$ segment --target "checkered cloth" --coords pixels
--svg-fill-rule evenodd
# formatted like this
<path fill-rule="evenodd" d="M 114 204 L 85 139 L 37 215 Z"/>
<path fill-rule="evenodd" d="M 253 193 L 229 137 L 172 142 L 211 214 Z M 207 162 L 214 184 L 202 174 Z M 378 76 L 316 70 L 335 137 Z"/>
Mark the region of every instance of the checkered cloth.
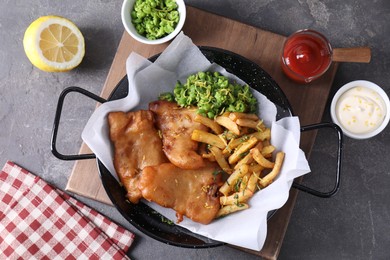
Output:
<path fill-rule="evenodd" d="M 11 162 L 7 162 L 0 174 L 0 259 L 120 259 L 128 259 L 125 253 L 133 242 L 134 235 L 111 221 L 102 215 L 73 198 L 64 192 L 51 186 L 40 178 L 32 174 Z"/>

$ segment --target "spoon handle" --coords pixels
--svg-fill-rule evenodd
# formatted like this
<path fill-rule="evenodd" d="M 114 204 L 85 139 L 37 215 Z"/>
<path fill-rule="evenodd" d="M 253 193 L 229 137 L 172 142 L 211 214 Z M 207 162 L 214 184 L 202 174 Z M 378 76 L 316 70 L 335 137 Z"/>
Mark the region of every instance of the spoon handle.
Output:
<path fill-rule="evenodd" d="M 335 62 L 352 62 L 369 63 L 371 59 L 371 49 L 368 47 L 354 47 L 352 48 L 335 48 L 333 49 L 333 53 L 332 60 Z"/>

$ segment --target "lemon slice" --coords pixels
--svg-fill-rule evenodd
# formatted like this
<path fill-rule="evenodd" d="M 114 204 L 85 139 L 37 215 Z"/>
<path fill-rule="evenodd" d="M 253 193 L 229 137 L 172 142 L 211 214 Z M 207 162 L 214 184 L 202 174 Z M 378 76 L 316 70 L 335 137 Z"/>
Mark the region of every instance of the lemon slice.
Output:
<path fill-rule="evenodd" d="M 27 56 L 33 65 L 44 71 L 53 72 L 62 72 L 71 70 L 80 64 L 84 56 L 85 52 L 84 38 L 80 31 L 74 23 L 65 18 L 57 16 L 42 16 L 30 24 L 24 33 L 23 45 Z"/>

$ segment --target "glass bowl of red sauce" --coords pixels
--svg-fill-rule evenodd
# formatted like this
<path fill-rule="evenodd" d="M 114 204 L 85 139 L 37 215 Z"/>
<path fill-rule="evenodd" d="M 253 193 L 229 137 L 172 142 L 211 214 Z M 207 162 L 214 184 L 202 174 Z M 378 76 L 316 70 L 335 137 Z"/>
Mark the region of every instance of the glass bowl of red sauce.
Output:
<path fill-rule="evenodd" d="M 304 29 L 296 32 L 289 36 L 286 40 L 283 47 L 283 52 L 281 58 L 281 65 L 284 72 L 289 78 L 299 83 L 308 83 L 320 77 L 327 71 L 331 64 L 333 51 L 329 42 L 325 36 L 318 32 L 310 29 Z"/>

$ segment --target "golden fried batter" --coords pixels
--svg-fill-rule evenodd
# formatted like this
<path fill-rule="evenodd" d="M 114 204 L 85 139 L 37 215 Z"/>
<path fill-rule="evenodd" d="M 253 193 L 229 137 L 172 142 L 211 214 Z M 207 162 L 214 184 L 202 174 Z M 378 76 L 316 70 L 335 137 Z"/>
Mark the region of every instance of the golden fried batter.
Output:
<path fill-rule="evenodd" d="M 197 129 L 207 131 L 207 127 L 194 121 L 194 117 L 196 116 L 196 109 L 180 108 L 175 102 L 161 101 L 156 101 L 149 104 L 149 109 L 156 114 L 156 120 L 158 128 L 161 130 L 163 138 L 163 149 L 170 162 L 182 169 L 196 169 L 204 166 L 205 164 L 203 158 L 197 153 L 198 147 L 198 142 L 192 140 L 191 137 L 193 130 Z"/>
<path fill-rule="evenodd" d="M 122 112 L 111 112 L 108 116 L 110 138 L 114 145 L 114 165 L 117 173 L 122 183 L 128 192 L 127 196 L 132 203 L 137 203 L 142 196 L 141 191 L 138 189 L 139 175 L 142 169 L 147 166 L 158 165 L 168 161 L 165 156 L 162 150 L 162 143 L 154 124 L 154 116 L 152 112 L 143 110 L 139 111 L 126 113 Z"/>
<path fill-rule="evenodd" d="M 139 188 L 142 192 L 143 197 L 148 200 L 156 203 L 164 207 L 172 208 L 176 211 L 179 223 L 184 215 L 196 222 L 207 224 L 211 222 L 215 217 L 220 207 L 219 198 L 217 194 L 218 185 L 221 181 L 221 173 L 216 174 L 219 169 L 218 165 L 214 163 L 206 163 L 205 167 L 194 170 L 184 170 L 177 167 L 171 163 L 165 163 L 158 166 L 149 166 L 144 168 L 141 175 L 139 183 Z"/>

